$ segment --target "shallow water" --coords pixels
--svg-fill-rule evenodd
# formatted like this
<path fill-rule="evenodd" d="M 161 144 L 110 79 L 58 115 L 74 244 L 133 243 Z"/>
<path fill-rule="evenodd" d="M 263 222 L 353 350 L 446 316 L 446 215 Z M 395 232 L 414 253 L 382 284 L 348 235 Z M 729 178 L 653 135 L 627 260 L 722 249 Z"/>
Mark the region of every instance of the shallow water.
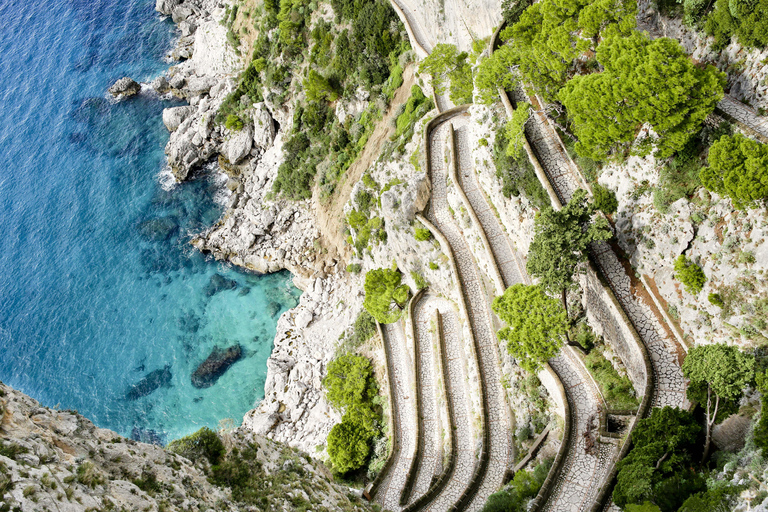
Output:
<path fill-rule="evenodd" d="M 49 406 L 76 409 L 102 427 L 163 442 L 230 417 L 237 423 L 262 396 L 267 364 L 279 314 L 296 304 L 298 294 L 287 273 L 264 276 L 248 275 L 201 256 L 188 243 L 190 235 L 212 225 L 222 213 L 223 182 L 213 171 L 201 172 L 193 182 L 173 187 L 161 186 L 167 133 L 160 117 L 163 108 L 173 104 L 147 92 L 119 104 L 107 98 L 106 87 L 123 75 L 147 82 L 169 66 L 162 60 L 175 38 L 174 25 L 154 12 L 154 0 L 42 0 L 38 2 L 0 2 L 0 169 L 0 380 L 27 393 Z M 217 345 L 222 348 L 239 343 L 245 354 L 211 388 L 193 388 L 189 376 Z M 163 385 L 136 400 L 125 399 L 129 389 L 147 375 L 168 366 L 170 372 L 155 382 Z M 215 273 L 236 282 L 236 287 L 213 293 L 208 284 Z"/>

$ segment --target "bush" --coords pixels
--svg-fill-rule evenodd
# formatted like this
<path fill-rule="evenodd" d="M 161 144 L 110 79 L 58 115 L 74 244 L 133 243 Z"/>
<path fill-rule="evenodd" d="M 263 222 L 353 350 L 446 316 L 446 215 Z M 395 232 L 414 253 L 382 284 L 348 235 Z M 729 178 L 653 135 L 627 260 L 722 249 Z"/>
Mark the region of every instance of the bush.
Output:
<path fill-rule="evenodd" d="M 166 448 L 170 451 L 196 462 L 205 458 L 212 464 L 217 464 L 226 452 L 223 443 L 216 433 L 206 426 L 196 432 L 188 436 L 173 441 L 168 444 Z"/>
<path fill-rule="evenodd" d="M 234 114 L 229 114 L 226 119 L 225 126 L 228 130 L 239 131 L 244 127 L 244 123 L 242 119 L 238 115 Z"/>
<path fill-rule="evenodd" d="M 708 296 L 708 301 L 712 304 L 722 309 L 725 305 L 725 303 L 722 297 L 719 293 L 710 293 Z"/>
<path fill-rule="evenodd" d="M 681 254 L 675 261 L 674 267 L 675 273 L 675 278 L 682 283 L 687 291 L 692 294 L 698 294 L 702 289 L 707 279 L 701 267 L 688 259 L 685 255 Z"/>
<path fill-rule="evenodd" d="M 528 503 L 531 499 L 537 495 L 548 473 L 551 466 L 551 460 L 538 465 L 531 471 L 521 470 L 515 473 L 513 480 L 502 490 L 491 495 L 480 512 L 526 512 Z"/>
<path fill-rule="evenodd" d="M 411 271 L 411 276 L 415 283 L 418 290 L 426 289 L 429 285 L 428 281 L 419 273 L 415 271 Z"/>
<path fill-rule="evenodd" d="M 615 193 L 611 190 L 599 184 L 593 184 L 594 201 L 596 208 L 606 214 L 612 214 L 616 212 L 618 207 L 618 202 Z"/>
<path fill-rule="evenodd" d="M 608 406 L 612 409 L 617 410 L 624 410 L 635 409 L 638 405 L 638 401 L 633 388 L 632 384 L 626 376 L 620 375 L 610 362 L 598 351 L 598 350 L 594 350 L 586 356 L 585 364 L 599 386 Z"/>
<path fill-rule="evenodd" d="M 426 228 L 417 227 L 415 230 L 415 239 L 418 241 L 427 241 L 432 238 L 432 234 L 430 230 Z"/>
<path fill-rule="evenodd" d="M 343 474 L 361 467 L 365 462 L 370 452 L 370 436 L 367 431 L 359 425 L 350 421 L 346 421 L 346 414 L 341 423 L 334 425 L 329 434 L 327 439 L 328 447 L 328 451 L 334 470 L 339 473 Z"/>
<path fill-rule="evenodd" d="M 355 274 L 360 272 L 362 268 L 362 265 L 358 263 L 352 263 L 348 265 L 347 266 L 347 272 L 351 273 L 355 273 Z"/>
<path fill-rule="evenodd" d="M 761 48 L 768 45 L 768 0 L 717 0 L 714 9 L 707 18 L 704 27 L 708 34 L 714 36 L 716 41 L 715 49 L 721 50 L 729 44 L 732 35 L 736 35 L 740 43 L 746 47 Z"/>

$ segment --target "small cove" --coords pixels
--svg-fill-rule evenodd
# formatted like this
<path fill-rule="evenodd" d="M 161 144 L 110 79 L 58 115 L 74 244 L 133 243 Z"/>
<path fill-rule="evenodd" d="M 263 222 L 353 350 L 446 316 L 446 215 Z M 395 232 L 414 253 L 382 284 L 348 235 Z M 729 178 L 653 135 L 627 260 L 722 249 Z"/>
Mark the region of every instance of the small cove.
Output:
<path fill-rule="evenodd" d="M 0 29 L 0 100 L 0 244 L 0 379 L 50 406 L 76 409 L 102 427 L 160 443 L 231 417 L 236 424 L 261 397 L 278 316 L 297 303 L 299 293 L 286 272 L 265 276 L 250 275 L 204 257 L 187 244 L 191 235 L 212 225 L 222 213 L 222 180 L 212 171 L 201 171 L 191 183 L 162 187 L 163 148 L 169 137 L 160 117 L 164 107 L 180 104 L 143 91 L 138 97 L 117 103 L 106 98 L 106 87 L 123 75 L 147 82 L 169 66 L 163 59 L 175 36 L 173 24 L 155 13 L 153 0 L 109 0 L 56 2 L 47 0 L 36 3 L 7 3 L 0 5 L 0 15 L 5 20 Z M 189 377 L 215 346 L 223 348 L 236 344 L 241 345 L 244 356 L 209 388 L 195 389 Z M 158 387 L 144 396 L 126 397 L 133 386 L 149 375 Z"/>

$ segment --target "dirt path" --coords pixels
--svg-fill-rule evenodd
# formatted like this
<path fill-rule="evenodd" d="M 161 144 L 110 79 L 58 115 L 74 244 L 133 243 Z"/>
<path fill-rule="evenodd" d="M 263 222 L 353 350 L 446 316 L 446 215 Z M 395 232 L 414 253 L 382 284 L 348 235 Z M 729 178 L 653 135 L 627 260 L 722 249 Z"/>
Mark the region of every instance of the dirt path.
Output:
<path fill-rule="evenodd" d="M 353 188 L 367 169 L 374 163 L 380 154 L 384 144 L 394 132 L 394 118 L 399 106 L 408 100 L 411 88 L 414 83 L 414 65 L 408 65 L 403 72 L 403 83 L 396 91 L 388 110 L 382 119 L 378 121 L 365 147 L 356 160 L 351 164 L 331 197 L 321 202 L 319 198 L 319 188 L 315 187 L 312 202 L 312 207 L 317 224 L 317 228 L 321 234 L 320 244 L 328 250 L 329 255 L 337 255 L 347 262 L 351 254 L 351 248 L 345 242 L 343 209 L 350 196 Z"/>

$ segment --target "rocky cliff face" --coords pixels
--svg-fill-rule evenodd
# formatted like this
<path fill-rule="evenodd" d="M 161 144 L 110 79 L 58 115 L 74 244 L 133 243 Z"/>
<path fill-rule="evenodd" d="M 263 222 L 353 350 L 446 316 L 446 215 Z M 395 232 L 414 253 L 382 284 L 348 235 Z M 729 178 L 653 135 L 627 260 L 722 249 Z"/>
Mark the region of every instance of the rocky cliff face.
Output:
<path fill-rule="evenodd" d="M 228 458 L 248 455 L 252 488 L 258 489 L 259 508 L 254 500 L 227 487 L 210 484 L 211 469 L 207 462 L 193 462 L 157 446 L 126 439 L 109 430 L 100 429 L 74 411 L 62 411 L 46 408 L 27 396 L 0 383 L 0 511 L 32 511 L 53 510 L 70 512 L 105 510 L 189 511 L 290 510 L 329 510 L 364 511 L 368 508 L 345 488 L 332 484 L 328 471 L 305 454 L 249 432 L 238 430 L 222 435 L 230 453 Z"/>

